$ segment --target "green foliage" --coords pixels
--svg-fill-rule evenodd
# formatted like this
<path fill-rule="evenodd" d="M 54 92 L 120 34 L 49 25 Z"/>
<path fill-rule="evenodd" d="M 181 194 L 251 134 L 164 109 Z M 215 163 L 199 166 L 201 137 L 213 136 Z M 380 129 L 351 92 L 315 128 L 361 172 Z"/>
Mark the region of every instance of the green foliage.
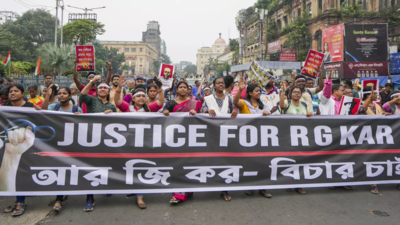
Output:
<path fill-rule="evenodd" d="M 129 66 L 125 64 L 121 66 L 118 72 L 121 74 L 124 73 L 122 72 L 129 69 Z"/>
<path fill-rule="evenodd" d="M 125 62 L 125 57 L 124 53 L 119 54 L 116 48 L 109 48 L 100 44 L 94 41 L 93 45 L 95 49 L 95 67 L 96 73 L 101 74 L 102 68 L 104 68 L 104 70 L 107 70 L 107 66 L 106 66 L 105 62 L 110 61 L 112 66 L 112 73 L 117 73 L 119 68 L 121 67 L 122 62 Z"/>
<path fill-rule="evenodd" d="M 5 66 L 3 62 L 1 60 L 0 63 L 0 76 L 5 76 L 6 72 Z"/>
<path fill-rule="evenodd" d="M 170 64 L 173 62 L 169 59 L 171 58 L 167 55 L 162 56 L 164 57 L 164 59 L 163 63 L 166 64 Z"/>
<path fill-rule="evenodd" d="M 104 24 L 90 20 L 76 20 L 74 21 L 66 24 L 63 28 L 63 34 L 64 38 L 72 43 L 72 42 L 75 38 L 79 39 L 79 45 L 83 45 L 90 41 L 95 40 L 97 35 L 101 35 L 106 31 L 102 28 L 104 28 Z"/>
<path fill-rule="evenodd" d="M 189 74 L 193 74 L 191 73 L 196 74 L 197 74 L 197 66 L 195 65 L 189 65 L 184 68 L 184 72 L 187 72 Z"/>
<path fill-rule="evenodd" d="M 287 40 L 285 42 L 283 47 L 292 50 L 296 50 L 297 52 L 297 61 L 304 61 L 306 58 L 308 51 L 311 47 L 310 45 L 311 43 L 311 36 L 308 30 L 306 23 L 300 21 L 302 20 L 297 20 L 294 24 L 290 31 L 286 36 Z"/>
<path fill-rule="evenodd" d="M 347 4 L 348 3 L 344 2 L 341 7 L 340 9 L 336 8 L 332 9 L 331 12 L 337 15 L 341 18 L 343 22 L 346 22 L 346 17 L 351 17 L 351 19 L 365 17 L 363 16 L 375 14 L 373 13 L 375 12 L 368 12 L 363 10 L 361 4 L 357 4 L 346 6 Z"/>
<path fill-rule="evenodd" d="M 255 22 L 259 20 L 259 14 L 253 14 L 250 18 L 245 21 L 245 26 L 248 26 Z"/>
<path fill-rule="evenodd" d="M 234 51 L 239 50 L 239 43 L 237 39 L 229 39 L 229 49 L 230 51 Z"/>
<path fill-rule="evenodd" d="M 279 37 L 279 31 L 278 31 L 276 22 L 273 20 L 269 20 L 268 22 L 268 26 L 266 34 L 266 38 L 268 43 L 277 40 Z"/>
<path fill-rule="evenodd" d="M 75 57 L 75 47 L 72 45 L 66 44 L 59 46 L 55 46 L 54 43 L 45 43 L 37 49 L 38 55 L 42 57 L 41 66 L 49 70 L 53 71 L 60 76 L 64 76 L 70 73 L 70 71 L 74 69 L 74 65 L 73 60 Z"/>
<path fill-rule="evenodd" d="M 161 62 L 157 60 L 154 60 L 153 63 L 154 71 L 155 69 L 156 73 L 158 73 L 161 65 Z"/>
<path fill-rule="evenodd" d="M 18 16 L 14 22 L 3 23 L 0 27 L 0 54 L 6 55 L 10 49 L 12 53 L 12 59 L 16 61 L 22 61 L 35 62 L 37 59 L 35 55 L 37 47 L 46 42 L 54 42 L 54 27 L 56 18 L 48 11 L 43 9 L 37 9 L 25 12 L 22 16 Z"/>
<path fill-rule="evenodd" d="M 389 26 L 394 26 L 399 24 L 400 22 L 400 13 L 397 11 L 400 9 L 400 5 L 396 5 L 387 9 L 381 10 L 379 13 L 381 17 L 386 19 L 386 23 L 387 22 Z"/>
<path fill-rule="evenodd" d="M 26 74 L 33 73 L 35 70 L 36 64 L 34 63 L 26 62 L 22 62 L 16 61 L 18 62 L 12 62 L 12 65 L 10 69 L 12 73 L 22 74 Z"/>

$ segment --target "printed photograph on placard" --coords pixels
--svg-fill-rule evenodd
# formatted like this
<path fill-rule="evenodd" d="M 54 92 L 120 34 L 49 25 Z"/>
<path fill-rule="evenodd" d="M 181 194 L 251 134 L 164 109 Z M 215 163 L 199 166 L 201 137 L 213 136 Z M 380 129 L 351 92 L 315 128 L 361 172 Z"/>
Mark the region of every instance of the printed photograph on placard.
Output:
<path fill-rule="evenodd" d="M 380 89 L 378 89 L 379 81 L 380 80 L 362 80 L 362 89 L 363 89 L 368 86 L 374 87 L 372 88 L 376 91 Z"/>
<path fill-rule="evenodd" d="M 174 71 L 174 66 L 172 65 L 165 64 L 161 64 L 159 73 L 159 77 L 162 83 L 162 89 L 166 89 L 171 87 L 172 85 L 173 80 L 172 78 Z"/>
<path fill-rule="evenodd" d="M 340 115 L 356 115 L 360 106 L 361 100 L 361 99 L 356 98 L 347 96 L 343 96 L 341 102 L 340 111 Z"/>
<path fill-rule="evenodd" d="M 255 61 L 253 61 L 250 67 L 248 76 L 250 80 L 251 81 L 255 81 L 260 88 L 264 87 L 273 77 L 270 73 L 263 68 Z"/>

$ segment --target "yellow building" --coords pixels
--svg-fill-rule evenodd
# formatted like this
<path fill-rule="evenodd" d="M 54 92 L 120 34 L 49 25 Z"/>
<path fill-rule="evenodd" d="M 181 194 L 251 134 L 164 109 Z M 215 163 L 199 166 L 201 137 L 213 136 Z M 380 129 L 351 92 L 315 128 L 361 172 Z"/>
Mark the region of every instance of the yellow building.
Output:
<path fill-rule="evenodd" d="M 225 52 L 227 45 L 224 39 L 221 38 L 221 33 L 220 33 L 218 38 L 212 46 L 211 48 L 209 47 L 203 47 L 198 50 L 197 55 L 197 64 L 196 62 L 197 70 L 197 74 L 203 74 L 204 68 L 208 63 L 210 58 L 212 59 L 216 59 L 217 57 L 218 56 Z"/>
<path fill-rule="evenodd" d="M 135 75 L 141 74 L 148 75 L 152 72 L 158 73 L 158 71 L 153 71 L 153 61 L 158 59 L 158 53 L 154 47 L 149 44 L 135 41 L 103 41 L 99 40 L 98 42 L 104 46 L 115 48 L 118 50 L 118 53 L 124 53 L 125 57 L 125 64 L 131 67 L 135 68 Z"/>

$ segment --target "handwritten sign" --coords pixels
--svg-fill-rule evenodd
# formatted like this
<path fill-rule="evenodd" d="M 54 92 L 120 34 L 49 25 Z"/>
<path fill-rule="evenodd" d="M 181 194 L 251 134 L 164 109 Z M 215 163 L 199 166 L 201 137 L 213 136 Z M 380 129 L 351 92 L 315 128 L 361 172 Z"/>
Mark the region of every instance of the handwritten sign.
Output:
<path fill-rule="evenodd" d="M 79 72 L 94 72 L 95 70 L 95 55 L 94 46 L 90 45 L 84 45 L 80 46 L 76 46 L 76 57 L 78 61 L 76 65 L 76 70 Z"/>
<path fill-rule="evenodd" d="M 321 66 L 324 58 L 324 54 L 313 50 L 309 50 L 309 52 L 303 68 L 301 72 L 301 74 L 315 79 L 317 77 L 318 77 L 317 69 Z"/>

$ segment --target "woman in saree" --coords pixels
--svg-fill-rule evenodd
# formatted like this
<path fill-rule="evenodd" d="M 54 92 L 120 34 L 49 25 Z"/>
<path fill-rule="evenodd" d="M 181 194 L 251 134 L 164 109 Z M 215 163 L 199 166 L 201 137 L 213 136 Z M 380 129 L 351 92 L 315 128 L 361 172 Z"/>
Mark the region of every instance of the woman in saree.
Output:
<path fill-rule="evenodd" d="M 191 97 L 191 89 L 189 89 L 189 85 L 186 82 L 182 81 L 178 83 L 177 92 L 177 96 L 178 97 L 173 100 L 169 101 L 168 105 L 166 106 L 166 110 L 163 112 L 165 116 L 169 116 L 170 111 L 171 112 L 189 112 L 190 115 L 195 115 L 195 114 L 200 112 L 202 103 L 201 102 L 196 100 Z"/>
<path fill-rule="evenodd" d="M 180 81 L 178 84 L 177 89 L 177 95 L 175 99 L 170 101 L 166 107 L 166 109 L 163 113 L 165 116 L 169 116 L 170 111 L 171 112 L 189 112 L 189 115 L 195 115 L 195 114 L 200 112 L 202 103 L 190 97 L 191 92 L 192 91 L 188 89 L 189 85 L 184 81 Z M 170 201 L 171 204 L 177 204 L 177 203 L 186 201 L 189 195 L 193 195 L 193 193 L 189 193 L 181 192 L 179 193 L 175 193 Z M 189 97 L 188 95 L 189 92 Z"/>

